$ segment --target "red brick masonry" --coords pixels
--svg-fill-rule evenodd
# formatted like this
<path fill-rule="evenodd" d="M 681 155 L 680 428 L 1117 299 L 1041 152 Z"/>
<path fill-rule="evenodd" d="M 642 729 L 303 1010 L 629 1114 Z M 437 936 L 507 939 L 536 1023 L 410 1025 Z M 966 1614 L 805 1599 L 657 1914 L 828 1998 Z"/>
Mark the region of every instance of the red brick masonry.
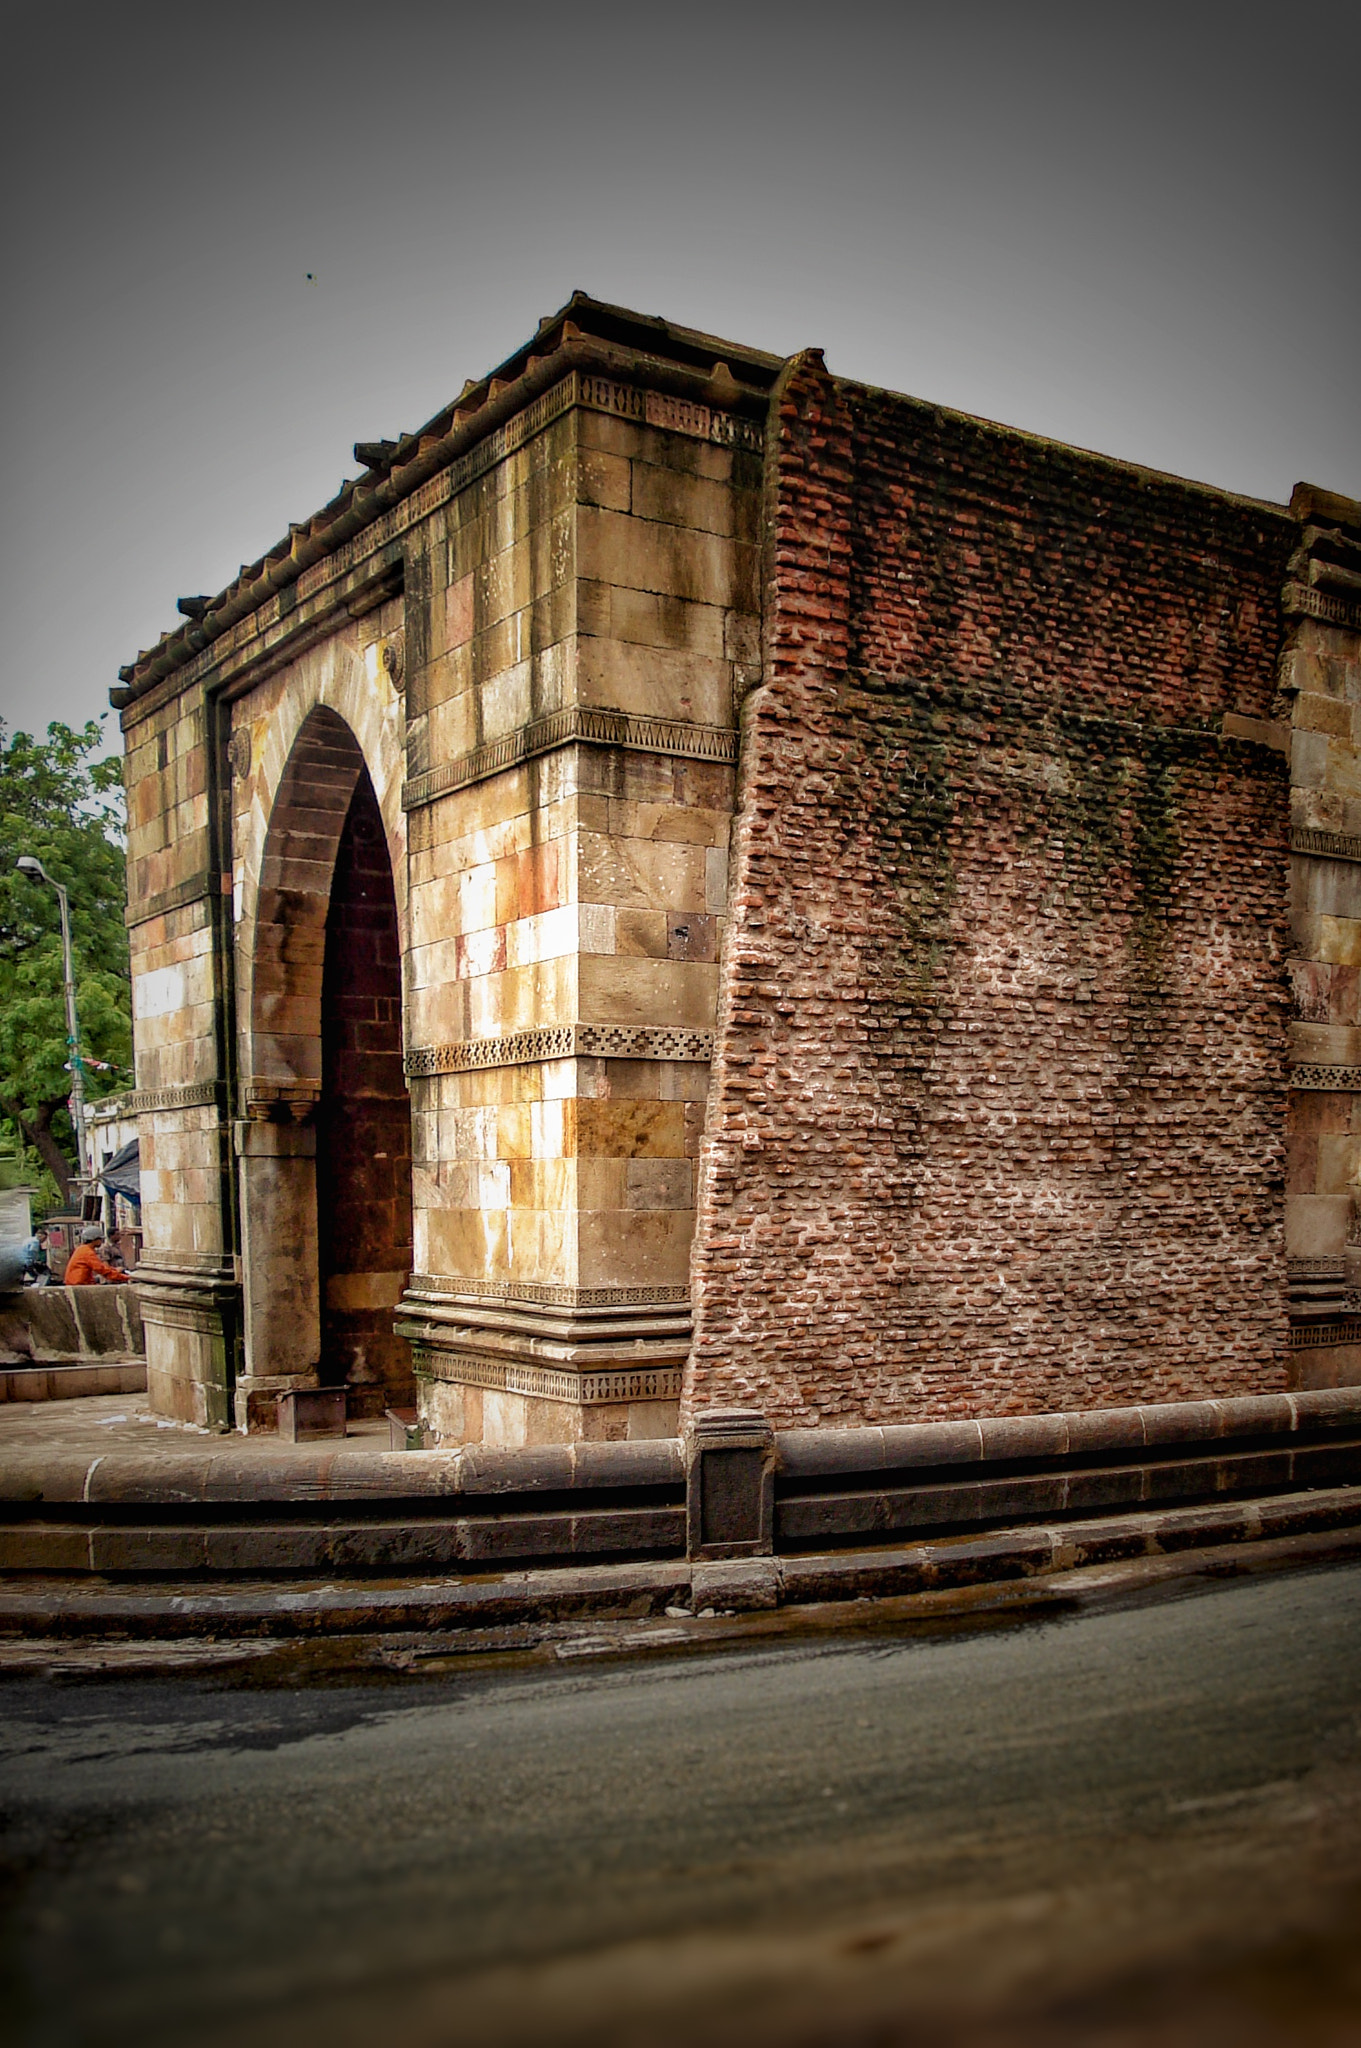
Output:
<path fill-rule="evenodd" d="M 730 934 L 694 1259 L 696 1343 L 689 1407 L 750 1402 L 779 1426 L 909 1421 L 1267 1392 L 1286 1386 L 1286 1280 L 1282 1229 L 1288 789 L 1283 757 L 1220 732 L 1226 712 L 1266 718 L 1273 694 L 1280 586 L 1296 530 L 1284 514 L 838 381 L 810 354 L 790 365 L 777 398 L 781 442 L 771 469 L 764 684 L 746 708 Z"/>

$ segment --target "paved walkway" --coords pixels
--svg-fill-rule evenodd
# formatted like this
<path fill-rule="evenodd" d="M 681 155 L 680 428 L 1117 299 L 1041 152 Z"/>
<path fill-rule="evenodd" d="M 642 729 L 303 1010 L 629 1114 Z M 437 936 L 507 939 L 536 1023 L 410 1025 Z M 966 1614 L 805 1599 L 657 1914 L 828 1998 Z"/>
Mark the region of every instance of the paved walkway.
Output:
<path fill-rule="evenodd" d="M 271 1433 L 246 1436 L 236 1433 L 219 1435 L 151 1415 L 146 1394 L 81 1397 L 61 1401 L 0 1403 L 0 1449 L 51 1450 L 100 1456 L 116 1448 L 133 1450 L 140 1454 L 192 1450 L 199 1454 L 258 1457 L 263 1460 L 296 1455 L 296 1448 Z M 346 1440 L 352 1448 L 387 1451 L 391 1432 L 385 1417 L 350 1422 Z M 339 1447 L 340 1439 L 327 1439 L 326 1448 Z"/>

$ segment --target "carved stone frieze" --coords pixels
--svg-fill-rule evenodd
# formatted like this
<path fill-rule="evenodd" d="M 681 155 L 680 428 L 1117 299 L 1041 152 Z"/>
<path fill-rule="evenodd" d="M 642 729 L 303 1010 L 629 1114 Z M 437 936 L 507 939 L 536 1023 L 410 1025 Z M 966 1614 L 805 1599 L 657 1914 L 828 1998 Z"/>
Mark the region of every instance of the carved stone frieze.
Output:
<path fill-rule="evenodd" d="M 217 1104 L 220 1084 L 215 1081 L 199 1081 L 178 1086 L 134 1091 L 124 1098 L 128 1115 L 137 1115 Z"/>
<path fill-rule="evenodd" d="M 713 1032 L 669 1027 L 575 1024 L 542 1027 L 501 1037 L 474 1039 L 450 1045 L 410 1049 L 405 1058 L 406 1075 L 412 1079 L 560 1059 L 594 1057 L 707 1063 L 713 1056 Z"/>
<path fill-rule="evenodd" d="M 1296 1324 L 1291 1327 L 1289 1338 L 1290 1348 L 1294 1350 L 1361 1344 L 1361 1319 L 1349 1317 L 1323 1323 Z"/>
<path fill-rule="evenodd" d="M 1290 842 L 1291 852 L 1304 855 L 1361 863 L 1361 835 L 1347 834 L 1309 827 L 1296 827 L 1291 830 Z"/>
<path fill-rule="evenodd" d="M 1282 608 L 1285 613 L 1312 617 L 1327 623 L 1361 631 L 1361 602 L 1327 594 L 1316 588 L 1293 581 L 1285 585 L 1282 598 Z"/>
<path fill-rule="evenodd" d="M 412 1274 L 407 1292 L 434 1294 L 575 1309 L 601 1307 L 688 1304 L 690 1295 L 687 1285 L 662 1285 L 583 1288 L 526 1281 L 490 1280 L 460 1276 Z"/>
<path fill-rule="evenodd" d="M 584 1406 L 623 1402 L 677 1400 L 682 1390 L 682 1368 L 674 1367 L 607 1369 L 581 1372 L 503 1361 L 468 1352 L 413 1343 L 413 1364 L 417 1378 L 436 1379 Z"/>

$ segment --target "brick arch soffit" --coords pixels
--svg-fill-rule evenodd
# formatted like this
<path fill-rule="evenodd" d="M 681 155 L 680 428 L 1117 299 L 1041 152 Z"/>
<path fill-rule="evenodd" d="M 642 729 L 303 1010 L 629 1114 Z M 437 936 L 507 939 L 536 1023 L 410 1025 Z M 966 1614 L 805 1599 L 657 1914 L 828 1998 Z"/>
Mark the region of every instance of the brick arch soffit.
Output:
<path fill-rule="evenodd" d="M 347 722 L 326 704 L 313 704 L 298 727 L 274 795 L 261 856 L 252 935 L 251 1014 L 252 1074 L 267 1080 L 321 1082 L 321 989 L 331 885 L 341 836 L 357 786 L 369 772 L 363 750 Z M 393 848 L 384 823 L 390 862 Z"/>

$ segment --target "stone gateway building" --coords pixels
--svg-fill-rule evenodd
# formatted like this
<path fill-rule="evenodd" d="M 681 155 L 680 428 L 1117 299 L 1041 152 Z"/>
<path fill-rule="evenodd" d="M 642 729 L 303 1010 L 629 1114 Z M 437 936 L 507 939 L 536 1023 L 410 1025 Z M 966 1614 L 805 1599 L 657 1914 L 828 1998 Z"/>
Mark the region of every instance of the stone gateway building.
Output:
<path fill-rule="evenodd" d="M 212 1427 L 271 1428 L 282 1392 L 343 1385 L 352 1415 L 417 1401 L 433 1441 L 509 1443 L 671 1435 L 694 1410 L 745 1404 L 782 1426 L 896 1422 L 1229 1395 L 1361 1381 L 1361 625 L 1361 505 L 1301 485 L 1287 509 L 1188 484 L 834 377 L 814 351 L 786 361 L 578 297 L 420 432 L 355 448 L 363 473 L 216 596 L 181 598 L 182 625 L 122 671 L 144 1253 L 138 1276 L 155 1410 Z"/>

